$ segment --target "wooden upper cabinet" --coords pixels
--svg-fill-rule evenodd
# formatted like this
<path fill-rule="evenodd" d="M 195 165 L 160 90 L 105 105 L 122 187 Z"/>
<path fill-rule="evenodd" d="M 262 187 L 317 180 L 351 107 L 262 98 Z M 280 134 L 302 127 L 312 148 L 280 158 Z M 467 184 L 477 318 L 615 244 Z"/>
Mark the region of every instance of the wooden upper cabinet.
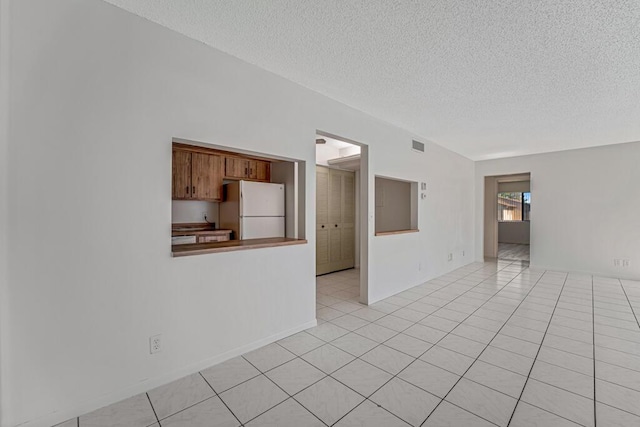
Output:
<path fill-rule="evenodd" d="M 173 150 L 172 160 L 173 158 L 172 173 L 172 199 L 190 199 L 192 191 L 191 186 L 191 153 L 186 151 L 178 150 Z"/>
<path fill-rule="evenodd" d="M 187 200 L 223 201 L 223 180 L 227 178 L 270 182 L 270 173 L 271 163 L 267 160 L 262 160 L 236 155 L 222 151 L 178 143 L 174 143 L 172 154 L 172 199 Z"/>
<path fill-rule="evenodd" d="M 229 178 L 246 179 L 260 181 L 270 182 L 270 162 L 236 157 L 227 156 L 225 159 L 225 177 Z"/>
<path fill-rule="evenodd" d="M 192 199 L 203 200 L 212 200 L 217 201 L 222 199 L 222 193 L 223 177 L 221 160 L 221 156 L 212 154 L 192 153 L 192 172 L 191 176 L 192 184 Z"/>
<path fill-rule="evenodd" d="M 218 201 L 222 201 L 222 189 L 223 181 L 222 158 L 220 155 L 200 153 L 173 149 L 172 185 L 172 199 Z"/>
<path fill-rule="evenodd" d="M 225 157 L 225 176 L 232 178 L 248 178 L 248 161 L 245 159 L 233 157 Z"/>
<path fill-rule="evenodd" d="M 259 181 L 265 181 L 270 182 L 270 163 L 265 161 L 261 161 L 257 160 L 259 161 L 254 161 L 255 165 L 250 169 L 254 174 L 249 178 L 255 179 Z"/>

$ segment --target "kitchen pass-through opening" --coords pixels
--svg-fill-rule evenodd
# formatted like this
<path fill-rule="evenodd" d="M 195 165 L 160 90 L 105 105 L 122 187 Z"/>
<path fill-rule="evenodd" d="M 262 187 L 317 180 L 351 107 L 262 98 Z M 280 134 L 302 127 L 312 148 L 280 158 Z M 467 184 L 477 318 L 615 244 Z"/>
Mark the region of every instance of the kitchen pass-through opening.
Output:
<path fill-rule="evenodd" d="M 171 247 L 173 256 L 180 256 L 306 243 L 304 214 L 305 194 L 305 162 L 280 157 L 264 153 L 259 153 L 192 141 L 174 140 L 172 146 L 172 216 Z"/>

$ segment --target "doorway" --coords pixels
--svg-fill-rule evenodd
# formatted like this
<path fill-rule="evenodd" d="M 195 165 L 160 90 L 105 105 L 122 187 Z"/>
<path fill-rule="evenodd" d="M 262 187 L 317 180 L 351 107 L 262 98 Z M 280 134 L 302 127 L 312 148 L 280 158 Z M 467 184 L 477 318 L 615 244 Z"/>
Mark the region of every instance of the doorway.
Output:
<path fill-rule="evenodd" d="M 368 147 L 357 142 L 319 131 L 316 136 L 316 262 L 318 319 L 328 321 L 347 313 L 357 307 L 357 303 L 368 304 L 367 260 L 368 224 L 367 216 L 368 196 Z"/>
<path fill-rule="evenodd" d="M 530 239 L 531 213 L 531 178 L 530 173 L 515 174 L 485 177 L 484 244 L 484 252 L 485 258 L 496 258 L 500 260 L 512 261 L 529 262 L 531 243 Z"/>

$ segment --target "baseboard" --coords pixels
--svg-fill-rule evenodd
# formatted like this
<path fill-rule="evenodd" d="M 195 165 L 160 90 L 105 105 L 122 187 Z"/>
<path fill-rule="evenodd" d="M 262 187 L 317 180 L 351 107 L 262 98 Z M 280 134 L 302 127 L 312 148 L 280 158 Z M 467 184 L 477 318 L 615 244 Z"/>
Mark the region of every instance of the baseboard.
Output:
<path fill-rule="evenodd" d="M 640 281 L 640 276 L 635 276 L 631 273 L 623 271 L 615 272 L 600 272 L 580 270 L 570 270 L 563 268 L 542 265 L 536 264 L 530 264 L 530 268 L 539 270 L 554 271 L 566 273 L 584 274 L 601 277 L 609 278 L 613 278 L 625 280 L 636 281 Z"/>
<path fill-rule="evenodd" d="M 394 291 L 390 293 L 386 293 L 381 296 L 378 296 L 373 299 L 369 301 L 368 305 L 371 305 L 381 301 L 387 298 L 398 294 L 405 291 L 409 290 L 414 287 L 419 286 L 429 281 L 439 277 L 447 274 L 453 271 L 464 267 L 473 263 L 473 261 L 469 261 L 459 265 L 450 268 L 444 272 L 434 275 L 429 275 L 422 279 L 419 279 L 417 283 L 412 284 L 408 285 L 404 288 L 402 290 Z"/>
<path fill-rule="evenodd" d="M 87 401 L 67 410 L 53 413 L 35 420 L 31 420 L 14 426 L 2 426 L 6 427 L 49 427 L 73 418 L 90 412 L 166 384 L 209 367 L 246 353 L 294 334 L 317 325 L 317 319 L 305 323 L 262 339 L 190 365 L 172 372 L 108 394 L 100 398 Z"/>

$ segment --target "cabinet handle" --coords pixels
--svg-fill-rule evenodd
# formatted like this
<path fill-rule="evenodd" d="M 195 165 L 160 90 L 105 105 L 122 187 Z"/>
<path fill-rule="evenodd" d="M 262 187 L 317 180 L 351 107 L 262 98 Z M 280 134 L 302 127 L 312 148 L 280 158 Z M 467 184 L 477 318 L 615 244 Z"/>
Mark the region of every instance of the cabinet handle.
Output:
<path fill-rule="evenodd" d="M 325 228 L 325 225 L 322 225 L 321 228 Z"/>
<path fill-rule="evenodd" d="M 338 227 L 337 223 L 336 225 L 335 223 L 335 227 Z"/>
<path fill-rule="evenodd" d="M 189 194 L 189 186 L 186 186 L 186 193 Z"/>
<path fill-rule="evenodd" d="M 248 175 L 248 168 L 245 168 L 245 175 L 249 176 Z"/>
<path fill-rule="evenodd" d="M 195 186 L 192 186 L 192 194 L 195 194 Z"/>

